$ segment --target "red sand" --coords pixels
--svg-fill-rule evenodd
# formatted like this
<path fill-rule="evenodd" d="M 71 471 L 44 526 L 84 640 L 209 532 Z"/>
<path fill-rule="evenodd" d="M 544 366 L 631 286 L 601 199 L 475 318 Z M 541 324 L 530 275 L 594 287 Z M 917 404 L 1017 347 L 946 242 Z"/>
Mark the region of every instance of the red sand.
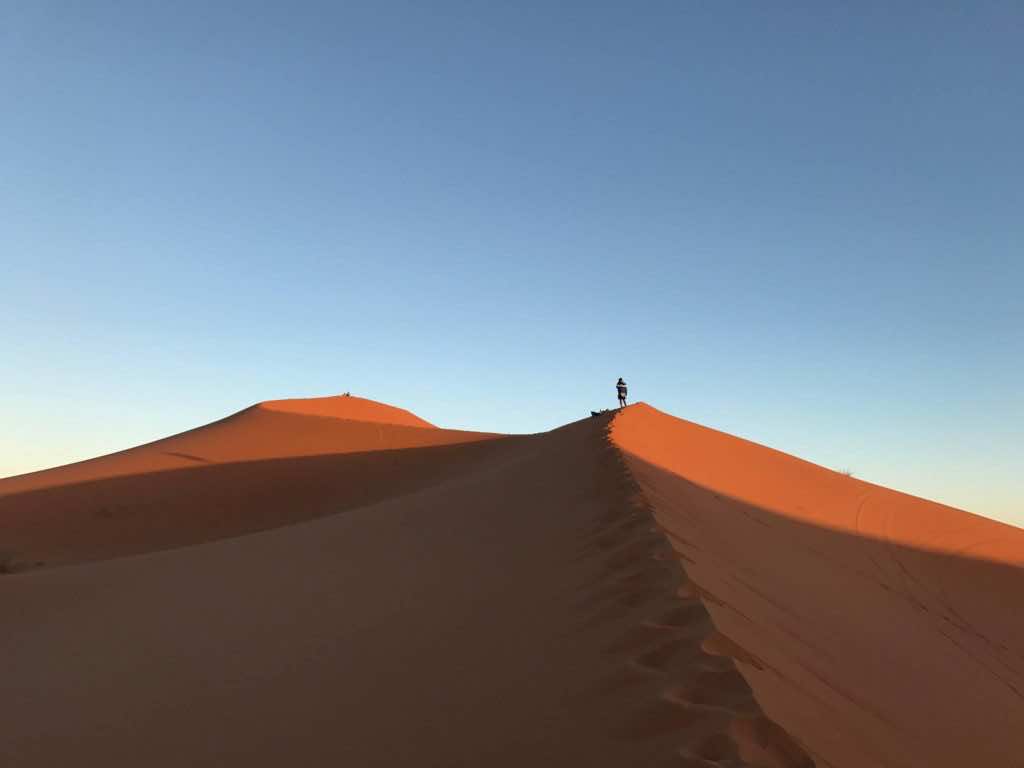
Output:
<path fill-rule="evenodd" d="M 734 657 L 764 711 L 807 748 L 821 766 L 881 767 L 1016 766 L 1024 759 L 1024 616 L 1016 604 L 1024 593 L 1024 530 L 847 477 L 779 452 L 680 420 L 642 404 L 629 409 L 614 422 L 613 436 L 689 577 L 695 582 L 719 633 L 711 641 L 721 652 Z"/>
<path fill-rule="evenodd" d="M 0 495 L 121 475 L 127 475 L 206 464 L 431 445 L 487 438 L 491 435 L 440 430 L 405 410 L 361 398 L 340 396 L 297 400 L 277 400 L 258 404 L 211 424 L 160 440 L 103 457 L 42 471 L 0 480 Z"/>
<path fill-rule="evenodd" d="M 256 407 L 268 410 L 305 415 L 344 419 L 355 421 L 373 422 L 434 429 L 433 425 L 406 410 L 361 398 L 346 396 L 291 399 L 268 401 Z"/>
<path fill-rule="evenodd" d="M 101 459 L 0 481 L 0 546 L 9 575 L 0 577 L 6 703 L 0 747 L 2 765 L 209 766 L 347 765 L 358 766 L 808 766 L 807 749 L 822 767 L 1012 765 L 1021 753 L 1022 624 L 1009 601 L 1020 593 L 1024 532 L 832 473 L 799 460 L 635 405 L 611 420 L 589 419 L 540 435 L 507 437 L 436 429 L 405 411 L 355 398 L 264 403 L 209 426 Z"/>
<path fill-rule="evenodd" d="M 52 565 L 170 548 L 260 530 L 344 510 L 431 483 L 432 473 L 416 452 L 396 449 L 423 449 L 488 440 L 495 435 L 437 429 L 405 410 L 354 397 L 331 397 L 306 400 L 282 400 L 259 404 L 210 425 L 104 457 L 0 481 L 0 561 L 15 569 L 41 562 Z M 450 448 L 451 460 L 470 461 L 475 454 L 467 448 Z"/>

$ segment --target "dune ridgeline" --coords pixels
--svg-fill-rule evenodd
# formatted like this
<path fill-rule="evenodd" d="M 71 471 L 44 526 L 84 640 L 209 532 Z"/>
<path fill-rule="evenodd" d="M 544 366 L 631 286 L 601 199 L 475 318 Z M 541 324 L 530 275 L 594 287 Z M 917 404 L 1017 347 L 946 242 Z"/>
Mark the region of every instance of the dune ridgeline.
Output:
<path fill-rule="evenodd" d="M 1024 531 L 854 479 L 770 449 L 669 416 L 642 404 L 535 435 L 510 436 L 439 429 L 406 411 L 352 396 L 263 403 L 199 429 L 91 461 L 0 480 L 0 656 L 5 662 L 0 764 L 21 768 L 163 766 L 632 766 L 800 768 L 951 768 L 1022 765 L 1024 739 Z"/>

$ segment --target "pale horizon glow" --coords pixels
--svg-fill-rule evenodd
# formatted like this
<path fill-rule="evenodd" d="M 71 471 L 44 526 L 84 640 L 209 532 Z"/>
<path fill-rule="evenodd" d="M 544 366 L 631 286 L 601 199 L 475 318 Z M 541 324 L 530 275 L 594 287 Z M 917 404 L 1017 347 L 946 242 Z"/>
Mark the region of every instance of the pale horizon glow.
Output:
<path fill-rule="evenodd" d="M 615 404 L 615 379 L 626 378 L 632 400 L 880 484 L 1024 527 L 1024 361 L 1024 216 L 1024 87 L 1024 8 L 986 1 L 957 8 L 860 4 L 850 7 L 649 4 L 640 10 L 612 3 L 522 3 L 489 8 L 447 2 L 297 3 L 62 4 L 41 0 L 4 9 L 0 26 L 0 92 L 6 121 L 0 135 L 0 322 L 5 376 L 0 381 L 0 477 L 113 452 L 205 424 L 262 400 L 351 392 L 407 409 L 439 426 L 501 432 L 544 431 Z"/>

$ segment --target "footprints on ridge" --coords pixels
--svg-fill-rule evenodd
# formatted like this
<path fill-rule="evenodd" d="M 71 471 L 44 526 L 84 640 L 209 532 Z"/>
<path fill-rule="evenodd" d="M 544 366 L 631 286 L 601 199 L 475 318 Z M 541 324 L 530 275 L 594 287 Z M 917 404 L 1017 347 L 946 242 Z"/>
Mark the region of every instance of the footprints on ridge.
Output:
<path fill-rule="evenodd" d="M 636 622 L 603 647 L 615 671 L 590 692 L 600 696 L 620 696 L 629 708 L 624 718 L 610 727 L 617 738 L 633 741 L 665 741 L 666 764 L 687 768 L 814 768 L 797 746 L 786 742 L 786 734 L 763 716 L 745 680 L 734 665 L 733 659 L 763 669 L 761 662 L 716 630 L 701 598 L 716 600 L 685 576 L 686 556 L 676 550 L 638 494 L 633 495 L 629 506 L 610 509 L 585 537 L 578 557 L 596 561 L 599 575 L 577 605 L 587 617 L 582 627 L 587 632 L 622 625 L 624 616 L 634 616 Z M 681 541 L 690 550 L 697 551 L 689 542 Z"/>

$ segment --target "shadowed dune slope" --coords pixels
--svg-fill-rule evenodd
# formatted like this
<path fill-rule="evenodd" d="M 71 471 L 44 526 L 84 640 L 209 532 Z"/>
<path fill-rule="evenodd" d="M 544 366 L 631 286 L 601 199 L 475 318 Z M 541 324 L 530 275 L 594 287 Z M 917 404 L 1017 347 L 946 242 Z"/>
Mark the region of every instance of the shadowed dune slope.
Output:
<path fill-rule="evenodd" d="M 186 545 L 308 519 L 405 492 L 431 482 L 444 462 L 421 461 L 420 456 L 431 449 L 457 466 L 488 454 L 494 447 L 470 448 L 471 443 L 493 442 L 495 435 L 438 429 L 406 411 L 353 396 L 265 402 L 198 429 L 107 456 L 62 467 L 0 480 L 0 561 L 8 569 L 113 557 Z M 368 458 L 368 452 L 391 451 L 384 459 Z M 407 454 L 396 449 L 419 449 Z"/>
<path fill-rule="evenodd" d="M 389 766 L 768 766 L 797 765 L 772 758 L 741 762 L 732 733 L 738 723 L 761 733 L 767 722 L 730 659 L 702 650 L 711 619 L 671 557 L 671 548 L 640 502 L 637 489 L 607 437 L 608 418 L 585 420 L 545 434 L 462 444 L 255 462 L 160 472 L 128 478 L 139 497 L 256 483 L 249 495 L 279 504 L 309 503 L 309 487 L 324 487 L 319 504 L 336 512 L 315 520 L 173 550 L 0 577 L 6 715 L 0 734 L 0 764 L 30 768 L 70 765 L 177 767 L 312 765 Z M 260 486 L 282 461 L 299 467 L 277 491 Z M 367 476 L 382 492 L 360 490 Z"/>
<path fill-rule="evenodd" d="M 1024 752 L 1024 616 L 1018 605 L 1024 592 L 1024 531 L 958 510 L 850 478 L 785 454 L 671 417 L 642 404 L 627 408 L 614 422 L 612 437 L 684 569 L 709 611 L 717 631 L 704 647 L 733 657 L 764 711 L 808 750 L 820 768 L 902 768 L 1018 765 Z M 753 734 L 742 727 L 733 733 L 741 743 Z"/>

